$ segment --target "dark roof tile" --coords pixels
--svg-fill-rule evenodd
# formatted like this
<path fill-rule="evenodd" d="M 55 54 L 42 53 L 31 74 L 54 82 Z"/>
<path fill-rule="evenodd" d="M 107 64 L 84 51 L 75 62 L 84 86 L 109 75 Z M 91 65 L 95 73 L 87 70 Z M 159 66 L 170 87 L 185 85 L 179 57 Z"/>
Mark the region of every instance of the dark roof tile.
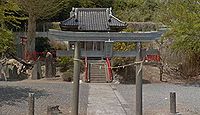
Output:
<path fill-rule="evenodd" d="M 74 8 L 71 13 L 71 17 L 66 20 L 61 22 L 61 29 L 64 30 L 65 30 L 66 26 L 78 26 L 76 31 L 111 31 L 111 28 L 109 27 L 117 27 L 120 29 L 115 31 L 119 31 L 127 26 L 126 25 L 126 24 L 118 19 L 119 18 L 114 17 L 111 13 L 111 9 L 109 8 Z M 69 31 L 69 27 L 67 27 L 68 29 Z M 74 28 L 73 29 L 74 31 Z"/>

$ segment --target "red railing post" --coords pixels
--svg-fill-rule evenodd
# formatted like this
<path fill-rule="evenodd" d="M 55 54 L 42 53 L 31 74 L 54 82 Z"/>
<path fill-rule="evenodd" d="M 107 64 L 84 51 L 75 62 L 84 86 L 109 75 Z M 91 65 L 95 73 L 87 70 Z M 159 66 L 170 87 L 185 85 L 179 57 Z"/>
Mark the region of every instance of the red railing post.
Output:
<path fill-rule="evenodd" d="M 88 66 L 87 57 L 85 57 L 85 81 L 89 81 L 88 76 Z"/>
<path fill-rule="evenodd" d="M 108 68 L 109 80 L 112 81 L 112 71 L 110 62 L 109 58 L 106 58 L 106 61 Z"/>
<path fill-rule="evenodd" d="M 32 58 L 35 62 L 37 58 L 37 52 L 35 51 L 33 52 L 32 53 L 31 60 Z"/>

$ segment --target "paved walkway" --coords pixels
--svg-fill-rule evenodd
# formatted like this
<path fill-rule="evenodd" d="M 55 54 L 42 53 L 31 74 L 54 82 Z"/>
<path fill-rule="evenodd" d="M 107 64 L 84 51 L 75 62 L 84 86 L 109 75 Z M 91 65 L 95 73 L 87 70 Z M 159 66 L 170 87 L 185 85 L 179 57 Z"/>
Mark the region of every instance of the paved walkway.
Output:
<path fill-rule="evenodd" d="M 116 91 L 114 87 L 113 86 L 112 88 L 110 84 L 91 84 L 90 82 L 89 87 L 89 93 L 88 102 L 87 115 L 124 115 L 128 114 L 126 112 L 128 108 L 125 108 L 126 103 L 127 103 L 117 91 Z"/>

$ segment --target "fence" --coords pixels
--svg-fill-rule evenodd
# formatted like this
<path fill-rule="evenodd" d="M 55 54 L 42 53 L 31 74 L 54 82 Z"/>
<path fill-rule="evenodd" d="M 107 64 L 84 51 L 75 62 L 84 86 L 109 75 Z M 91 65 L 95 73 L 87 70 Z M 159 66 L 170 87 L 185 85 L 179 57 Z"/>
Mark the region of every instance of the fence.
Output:
<path fill-rule="evenodd" d="M 161 58 L 160 55 L 147 55 L 145 58 L 146 61 L 151 61 L 160 62 Z"/>

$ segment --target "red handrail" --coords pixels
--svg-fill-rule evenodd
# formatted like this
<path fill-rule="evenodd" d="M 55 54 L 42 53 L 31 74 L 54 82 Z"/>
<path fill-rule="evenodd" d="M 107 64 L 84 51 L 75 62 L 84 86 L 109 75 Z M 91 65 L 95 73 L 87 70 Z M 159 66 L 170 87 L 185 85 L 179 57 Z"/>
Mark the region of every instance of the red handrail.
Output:
<path fill-rule="evenodd" d="M 112 81 L 112 73 L 111 64 L 109 58 L 106 58 L 106 62 L 108 67 L 108 72 L 110 81 Z"/>
<path fill-rule="evenodd" d="M 88 66 L 87 57 L 85 57 L 85 81 L 88 81 Z"/>

